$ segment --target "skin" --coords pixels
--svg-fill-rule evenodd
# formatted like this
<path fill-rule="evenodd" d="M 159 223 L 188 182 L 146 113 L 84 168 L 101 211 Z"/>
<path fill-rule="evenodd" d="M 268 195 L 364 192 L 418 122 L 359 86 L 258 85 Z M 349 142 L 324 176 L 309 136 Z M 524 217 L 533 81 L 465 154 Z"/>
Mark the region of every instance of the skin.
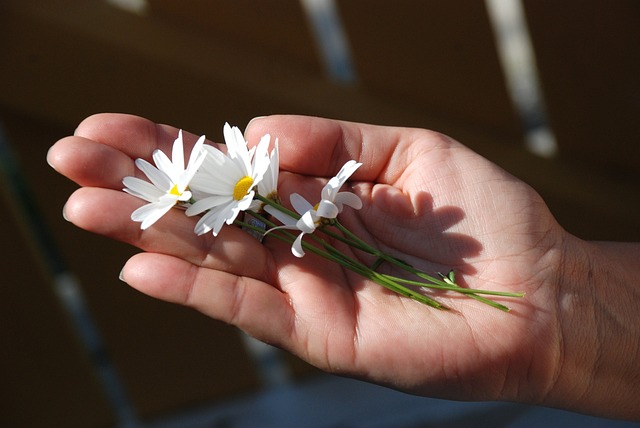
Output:
<path fill-rule="evenodd" d="M 83 229 L 135 245 L 143 251 L 126 262 L 120 277 L 133 287 L 153 297 L 186 306 L 236 326 L 259 339 L 285 349 L 327 372 L 355 377 L 411 393 L 458 400 L 504 400 L 539 404 L 608 417 L 640 419 L 640 316 L 637 311 L 640 289 L 632 279 L 639 269 L 640 245 L 583 241 L 565 231 L 555 220 L 542 199 L 532 188 L 449 137 L 427 130 L 377 126 L 298 116 L 274 116 L 253 120 L 244 135 L 252 146 L 266 133 L 279 139 L 281 170 L 279 192 L 284 202 L 294 190 L 312 201 L 318 199 L 321 187 L 350 158 L 363 163 L 346 185 L 363 199 L 364 207 L 357 211 L 347 208 L 338 218 L 355 233 L 382 250 L 430 272 L 456 270 L 459 284 L 473 288 L 527 293 L 524 298 L 497 298 L 513 309 L 507 314 L 456 294 L 437 293 L 432 296 L 451 309 L 442 312 L 400 296 L 312 254 L 298 260 L 290 253 L 290 245 L 268 236 L 262 244 L 235 226 L 225 226 L 218 237 L 194 235 L 195 220 L 174 209 L 145 232 L 129 218 L 132 211 L 145 203 L 121 191 L 123 176 L 141 176 L 134 166 L 135 157 L 148 158 L 156 147 L 168 154 L 178 129 L 133 116 L 102 113 L 85 119 L 72 136 L 60 140 L 49 150 L 48 161 L 57 171 L 82 186 L 66 201 L 64 217 Z M 196 142 L 196 136 L 185 133 L 187 151 Z M 373 261 L 359 253 L 348 253 L 368 263 Z M 392 268 L 382 265 L 384 271 L 398 274 Z"/>

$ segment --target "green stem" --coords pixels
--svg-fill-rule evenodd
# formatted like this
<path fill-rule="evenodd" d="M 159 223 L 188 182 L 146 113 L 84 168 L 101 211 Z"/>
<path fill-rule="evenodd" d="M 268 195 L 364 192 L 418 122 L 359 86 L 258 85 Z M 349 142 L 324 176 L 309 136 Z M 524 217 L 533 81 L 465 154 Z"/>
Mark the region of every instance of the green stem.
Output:
<path fill-rule="evenodd" d="M 479 295 L 480 294 L 507 297 L 523 297 L 525 293 L 516 293 L 463 288 L 455 283 L 454 277 L 440 279 L 427 274 L 403 261 L 382 252 L 367 243 L 354 234 L 335 219 L 330 222 L 342 233 L 337 233 L 325 227 L 319 228 L 325 234 L 354 248 L 377 257 L 373 267 L 369 267 L 351 258 L 327 242 L 314 234 L 310 234 L 311 238 L 326 250 L 302 241 L 302 246 L 306 250 L 338 264 L 397 293 L 413 299 L 438 309 L 447 309 L 442 304 L 424 295 L 402 285 L 404 284 L 426 288 L 457 292 L 473 298 L 481 302 L 504 311 L 509 311 L 508 307 Z M 388 262 L 428 282 L 410 280 L 376 272 L 375 270 L 382 262 Z M 257 194 L 256 198 L 290 216 L 295 219 L 299 219 L 300 215 L 288 209 L 274 201 Z M 279 229 L 269 234 L 288 243 L 292 243 L 297 239 L 295 235 L 283 229 Z M 250 214 L 272 228 L 277 226 L 261 214 L 249 211 Z M 264 232 L 259 228 L 243 222 L 236 222 L 249 229 Z"/>
<path fill-rule="evenodd" d="M 427 284 L 423 282 L 410 280 L 397 277 L 394 277 L 394 280 L 407 284 L 416 286 L 442 290 L 453 291 L 463 294 L 480 294 L 497 296 L 508 297 L 523 297 L 525 293 L 515 292 L 507 292 L 486 290 L 465 288 L 461 287 L 456 284 L 447 285 L 443 286 L 439 284 Z"/>
<path fill-rule="evenodd" d="M 348 237 L 347 243 L 356 243 L 358 248 L 385 261 L 389 262 L 401 268 L 422 278 L 432 282 L 434 284 L 425 284 L 421 282 L 406 280 L 399 278 L 395 279 L 406 283 L 419 286 L 424 286 L 435 289 L 450 290 L 466 294 L 480 294 L 510 297 L 523 297 L 525 293 L 491 291 L 475 289 L 469 289 L 461 287 L 453 281 L 449 280 L 441 280 L 425 273 L 417 269 L 405 262 L 394 257 L 388 255 L 371 246 L 358 237 L 336 220 L 334 224 L 340 231 Z M 331 236 L 340 239 L 339 235 L 330 232 Z M 382 262 L 375 261 L 378 265 Z"/>
<path fill-rule="evenodd" d="M 365 265 L 350 258 L 336 248 L 316 236 L 310 235 L 314 240 L 324 247 L 327 251 L 325 251 L 304 241 L 302 243 L 303 248 L 308 251 L 340 265 L 397 293 L 413 299 L 437 309 L 447 309 L 443 305 L 427 296 L 416 292 L 394 281 L 391 277 L 377 273 L 372 270 Z M 269 234 L 272 236 L 290 244 L 295 241 L 296 236 L 284 229 L 279 229 Z M 272 228 L 275 224 L 262 215 L 249 210 L 248 213 Z M 260 229 L 244 222 L 237 221 L 238 225 L 248 227 L 253 230 Z M 279 208 L 277 204 L 273 206 Z"/>

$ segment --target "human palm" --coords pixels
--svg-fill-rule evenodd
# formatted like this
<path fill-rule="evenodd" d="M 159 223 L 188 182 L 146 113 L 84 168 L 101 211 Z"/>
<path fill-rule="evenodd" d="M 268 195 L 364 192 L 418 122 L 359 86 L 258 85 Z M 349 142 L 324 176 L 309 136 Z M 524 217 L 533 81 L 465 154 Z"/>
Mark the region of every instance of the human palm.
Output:
<path fill-rule="evenodd" d="M 349 184 L 365 203 L 361 211 L 345 210 L 338 219 L 357 235 L 382 250 L 430 273 L 455 269 L 459 284 L 473 288 L 527 293 L 525 298 L 501 301 L 514 309 L 507 314 L 463 296 L 438 293 L 432 295 L 452 310 L 439 311 L 393 293 L 312 253 L 299 260 L 291 254 L 289 245 L 267 235 L 263 244 L 236 227 L 225 227 L 217 237 L 193 234 L 194 220 L 174 210 L 145 232 L 129 218 L 132 211 L 144 203 L 122 192 L 122 177 L 135 174 L 134 158 L 149 158 L 155 147 L 167 152 L 178 130 L 132 116 L 99 114 L 84 121 L 73 136 L 59 141 L 49 152 L 49 162 L 60 172 L 83 186 L 71 196 L 65 207 L 65 216 L 79 227 L 136 245 L 144 251 L 130 259 L 122 273 L 127 283 L 151 296 L 192 307 L 212 317 L 235 325 L 261 340 L 283 347 L 324 370 L 366 379 L 410 392 L 455 399 L 522 399 L 520 388 L 527 381 L 530 401 L 540 399 L 550 386 L 558 357 L 556 348 L 541 343 L 558 343 L 554 304 L 557 287 L 548 273 L 559 268 L 560 250 L 568 235 L 556 224 L 543 202 L 531 188 L 460 144 L 444 136 L 424 130 L 372 126 L 313 118 L 285 116 L 259 119 L 250 125 L 245 135 L 251 144 L 267 132 L 279 139 L 281 176 L 279 192 L 285 202 L 291 192 L 300 193 L 311 201 L 318 198 L 321 186 L 350 158 L 363 163 Z M 384 265 L 380 269 L 399 275 L 392 267 Z M 365 254 L 351 253 L 369 263 Z M 194 135 L 185 142 L 194 144 Z"/>

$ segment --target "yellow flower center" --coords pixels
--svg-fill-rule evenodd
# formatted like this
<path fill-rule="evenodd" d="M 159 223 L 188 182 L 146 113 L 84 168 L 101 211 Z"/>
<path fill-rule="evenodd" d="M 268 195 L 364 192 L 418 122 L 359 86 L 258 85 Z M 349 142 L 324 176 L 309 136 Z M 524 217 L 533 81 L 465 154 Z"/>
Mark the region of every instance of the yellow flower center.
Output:
<path fill-rule="evenodd" d="M 181 196 L 181 192 L 178 189 L 178 187 L 176 183 L 171 189 L 169 193 L 175 196 Z"/>
<path fill-rule="evenodd" d="M 235 184 L 233 194 L 233 198 L 238 201 L 244 198 L 247 194 L 249 190 L 253 183 L 253 179 L 248 176 L 244 176 Z"/>
<path fill-rule="evenodd" d="M 325 225 L 331 225 L 335 223 L 335 219 L 322 217 L 319 217 L 317 221 L 314 223 L 318 226 Z M 313 210 L 317 211 L 321 202 L 321 201 L 319 202 L 313 206 Z"/>

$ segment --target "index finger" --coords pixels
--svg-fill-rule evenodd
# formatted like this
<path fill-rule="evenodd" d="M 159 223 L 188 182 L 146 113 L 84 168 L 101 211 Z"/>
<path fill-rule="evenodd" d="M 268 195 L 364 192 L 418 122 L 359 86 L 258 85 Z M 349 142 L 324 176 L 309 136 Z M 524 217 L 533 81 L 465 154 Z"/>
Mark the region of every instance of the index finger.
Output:
<path fill-rule="evenodd" d="M 249 123 L 245 132 L 248 142 L 256 142 L 263 134 L 270 134 L 273 139 L 278 137 L 280 154 L 280 167 L 285 170 L 299 174 L 326 177 L 334 176 L 348 160 L 352 159 L 364 164 L 353 174 L 353 179 L 390 184 L 396 182 L 416 157 L 436 148 L 450 146 L 456 144 L 453 140 L 439 133 L 420 129 L 381 126 L 313 117 L 285 115 L 256 118 Z"/>

